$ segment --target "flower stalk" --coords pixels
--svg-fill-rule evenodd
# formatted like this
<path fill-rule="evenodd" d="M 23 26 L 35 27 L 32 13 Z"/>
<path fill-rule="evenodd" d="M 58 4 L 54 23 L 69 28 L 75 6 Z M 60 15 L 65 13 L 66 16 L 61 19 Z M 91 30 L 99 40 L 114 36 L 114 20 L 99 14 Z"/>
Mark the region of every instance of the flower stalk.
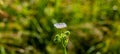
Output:
<path fill-rule="evenodd" d="M 61 32 L 57 34 L 56 35 L 54 39 L 55 42 L 59 44 L 61 44 L 61 45 L 63 48 L 64 54 L 67 54 L 67 48 L 66 50 L 69 39 L 70 32 L 68 31 L 62 31 L 62 28 L 64 28 L 68 26 L 64 23 L 57 23 L 53 25 L 55 26 L 55 27 L 61 30 Z"/>

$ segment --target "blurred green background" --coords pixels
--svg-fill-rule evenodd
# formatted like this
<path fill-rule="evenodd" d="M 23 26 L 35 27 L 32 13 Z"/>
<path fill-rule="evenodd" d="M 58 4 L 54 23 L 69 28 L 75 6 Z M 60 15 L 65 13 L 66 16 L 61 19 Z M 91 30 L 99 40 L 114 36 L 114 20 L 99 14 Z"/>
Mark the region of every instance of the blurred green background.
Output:
<path fill-rule="evenodd" d="M 67 26 L 66 30 L 69 30 L 71 32 L 69 43 L 67 47 L 68 54 L 120 54 L 120 0 L 0 0 L 0 54 L 63 54 L 62 48 L 54 43 L 53 39 L 58 30 L 54 26 L 53 27 L 54 23 L 64 22 L 68 25 Z"/>

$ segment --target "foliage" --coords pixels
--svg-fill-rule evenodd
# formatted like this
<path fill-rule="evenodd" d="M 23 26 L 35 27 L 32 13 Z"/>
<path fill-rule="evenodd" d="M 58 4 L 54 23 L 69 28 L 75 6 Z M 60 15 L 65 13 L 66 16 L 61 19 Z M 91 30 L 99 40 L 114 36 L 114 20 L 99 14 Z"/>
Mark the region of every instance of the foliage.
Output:
<path fill-rule="evenodd" d="M 58 31 L 53 25 L 53 24 L 61 22 L 65 22 L 68 26 L 69 27 L 65 28 L 71 32 L 71 34 L 69 37 L 70 39 L 67 47 L 68 53 L 69 54 L 119 54 L 120 52 L 120 48 L 119 50 L 120 44 L 119 40 L 120 38 L 120 7 L 119 9 L 120 4 L 120 0 L 0 0 L 0 54 L 63 54 L 62 52 L 62 48 L 56 45 L 53 40 L 57 31 Z"/>

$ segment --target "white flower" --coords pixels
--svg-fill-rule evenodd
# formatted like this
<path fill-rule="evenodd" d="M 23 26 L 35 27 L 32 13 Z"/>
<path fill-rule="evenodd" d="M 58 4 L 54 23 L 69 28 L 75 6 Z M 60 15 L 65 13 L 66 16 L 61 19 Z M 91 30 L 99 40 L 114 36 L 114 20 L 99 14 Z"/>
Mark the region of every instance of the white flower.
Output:
<path fill-rule="evenodd" d="M 59 29 L 67 27 L 68 26 L 64 23 L 55 23 L 54 26 Z"/>

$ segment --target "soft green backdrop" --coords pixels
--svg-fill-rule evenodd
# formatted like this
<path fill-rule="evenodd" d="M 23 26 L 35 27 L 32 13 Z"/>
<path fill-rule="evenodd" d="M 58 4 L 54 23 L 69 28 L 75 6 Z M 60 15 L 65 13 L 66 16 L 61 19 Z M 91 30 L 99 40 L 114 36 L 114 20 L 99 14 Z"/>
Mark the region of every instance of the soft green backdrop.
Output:
<path fill-rule="evenodd" d="M 72 33 L 71 34 L 69 38 L 70 40 L 67 48 L 68 52 L 68 54 L 120 54 L 120 0 L 0 0 L 0 54 L 63 54 L 62 49 L 61 47 L 56 45 L 53 41 L 53 39 L 58 30 L 52 25 L 55 23 L 64 22 L 68 25 L 67 26 L 66 30 L 68 30 Z"/>

